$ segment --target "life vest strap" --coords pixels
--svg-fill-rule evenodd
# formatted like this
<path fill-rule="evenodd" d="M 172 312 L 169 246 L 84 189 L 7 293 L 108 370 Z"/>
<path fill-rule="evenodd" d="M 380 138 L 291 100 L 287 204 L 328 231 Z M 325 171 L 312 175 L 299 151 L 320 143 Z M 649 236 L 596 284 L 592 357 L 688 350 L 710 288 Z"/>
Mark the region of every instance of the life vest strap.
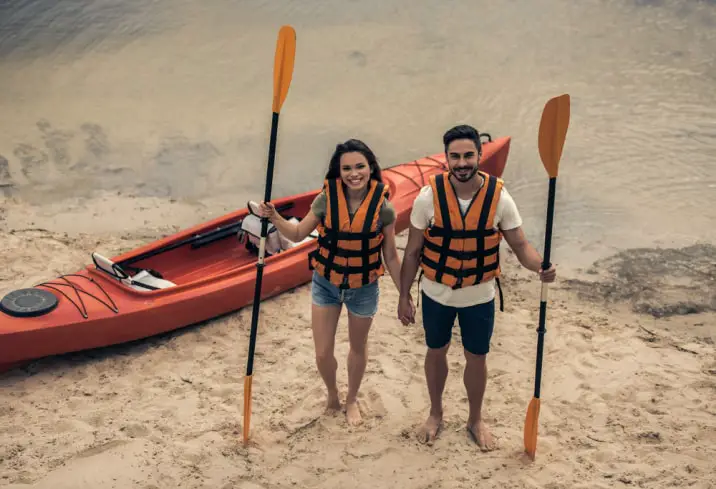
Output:
<path fill-rule="evenodd" d="M 327 238 L 338 240 L 355 241 L 359 241 L 365 238 L 369 239 L 373 239 L 377 237 L 381 234 L 381 231 L 368 232 L 364 233 L 360 232 L 352 232 L 336 231 L 330 228 L 324 227 L 324 232 Z"/>
<path fill-rule="evenodd" d="M 504 313 L 504 306 L 503 301 L 504 303 L 503 292 L 501 286 L 499 277 L 496 277 L 495 280 L 498 288 L 500 301 L 500 311 Z"/>
<path fill-rule="evenodd" d="M 383 200 L 383 193 L 386 185 L 381 182 L 377 182 L 376 188 L 369 204 L 363 224 L 362 235 L 362 247 L 361 251 L 362 261 L 362 283 L 367 284 L 370 278 L 370 272 L 381 267 L 381 256 L 379 252 L 376 261 L 377 267 L 370 264 L 370 255 L 374 253 L 369 247 L 371 238 L 373 234 L 379 235 L 378 231 L 371 232 L 374 220 L 379 217 L 379 212 L 378 207 Z"/>
<path fill-rule="evenodd" d="M 438 253 L 444 253 L 450 257 L 463 261 L 474 259 L 478 259 L 497 254 L 499 250 L 499 244 L 493 247 L 485 250 L 481 245 L 478 250 L 470 251 L 466 251 L 454 250 L 449 248 L 447 249 L 434 243 L 425 240 L 424 244 L 425 248 Z"/>
<path fill-rule="evenodd" d="M 369 272 L 379 269 L 382 264 L 380 260 L 373 263 L 369 263 L 365 268 L 363 265 L 357 266 L 347 266 L 339 265 L 320 254 L 312 251 L 314 260 L 325 266 L 328 273 L 332 271 L 342 275 L 360 274 L 363 275 L 364 268 Z"/>
<path fill-rule="evenodd" d="M 462 283 L 462 279 L 473 276 L 478 276 L 478 283 L 480 282 L 484 273 L 490 272 L 496 270 L 499 266 L 499 260 L 496 260 L 494 263 L 480 267 L 458 269 L 446 266 L 442 266 L 442 271 L 446 272 L 458 279 L 458 283 Z M 422 259 L 426 265 L 435 270 L 440 270 L 438 263 L 424 256 Z M 459 287 L 457 284 L 454 289 Z"/>
<path fill-rule="evenodd" d="M 484 230 L 474 229 L 476 230 L 456 230 L 449 228 L 437 227 L 439 226 L 432 226 L 428 227 L 427 232 L 432 237 L 446 237 L 448 236 L 455 239 L 477 239 L 491 237 L 498 233 L 498 231 L 494 229 Z"/>
<path fill-rule="evenodd" d="M 368 258 L 375 253 L 380 252 L 382 244 L 369 248 L 369 244 L 368 239 L 365 239 L 363 245 L 365 246 L 358 250 L 350 250 L 342 248 L 337 248 L 332 256 L 344 257 L 348 258 L 351 257 Z M 322 236 L 319 236 L 318 241 L 319 245 L 325 248 L 329 248 L 332 246 L 332 242 L 330 238 Z"/>

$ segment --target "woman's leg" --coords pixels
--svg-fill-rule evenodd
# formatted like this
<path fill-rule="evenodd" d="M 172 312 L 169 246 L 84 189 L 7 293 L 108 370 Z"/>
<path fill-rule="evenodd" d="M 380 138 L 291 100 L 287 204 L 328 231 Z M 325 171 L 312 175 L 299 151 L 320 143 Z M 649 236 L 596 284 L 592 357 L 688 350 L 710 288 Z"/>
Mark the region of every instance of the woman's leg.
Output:
<path fill-rule="evenodd" d="M 367 341 L 373 318 L 355 316 L 349 312 L 348 316 L 349 336 L 349 342 L 350 346 L 348 356 L 347 366 L 348 374 L 348 391 L 346 399 L 346 417 L 349 424 L 355 426 L 362 422 L 360 411 L 357 404 L 357 394 L 363 378 L 367 363 Z"/>
<path fill-rule="evenodd" d="M 327 404 L 327 408 L 338 410 L 341 408 L 339 399 L 336 379 L 337 363 L 334 353 L 335 337 L 339 317 L 341 310 L 341 306 L 337 305 L 319 306 L 313 303 L 312 308 L 312 326 L 316 360 L 316 364 L 326 386 L 328 395 Z"/>
<path fill-rule="evenodd" d="M 350 346 L 347 365 L 348 373 L 348 391 L 346 399 L 346 415 L 348 423 L 355 426 L 363 422 L 357 402 L 357 394 L 363 378 L 367 363 L 367 341 L 373 318 L 377 311 L 379 295 L 378 282 L 357 289 L 351 290 L 350 296 L 346 301 L 348 312 L 349 342 Z"/>

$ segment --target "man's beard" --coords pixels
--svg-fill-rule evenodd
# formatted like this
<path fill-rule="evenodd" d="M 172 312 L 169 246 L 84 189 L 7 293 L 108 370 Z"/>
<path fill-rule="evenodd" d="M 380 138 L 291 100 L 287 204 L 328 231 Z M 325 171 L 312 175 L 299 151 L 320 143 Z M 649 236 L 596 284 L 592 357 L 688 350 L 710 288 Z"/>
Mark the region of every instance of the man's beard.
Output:
<path fill-rule="evenodd" d="M 451 170 L 451 174 L 459 181 L 464 183 L 468 181 L 474 177 L 478 170 L 477 164 L 474 166 L 455 168 Z M 467 173 L 463 174 L 463 176 L 457 172 L 459 170 L 471 170 Z"/>

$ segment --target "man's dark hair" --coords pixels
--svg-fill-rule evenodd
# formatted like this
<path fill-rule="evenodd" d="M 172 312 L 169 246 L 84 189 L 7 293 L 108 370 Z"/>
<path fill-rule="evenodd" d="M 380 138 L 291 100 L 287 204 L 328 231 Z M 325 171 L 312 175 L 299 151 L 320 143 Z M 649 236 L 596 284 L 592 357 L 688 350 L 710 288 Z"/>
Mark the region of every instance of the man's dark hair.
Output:
<path fill-rule="evenodd" d="M 473 141 L 479 153 L 481 153 L 481 144 L 479 132 L 472 126 L 463 124 L 455 126 L 445 132 L 443 138 L 445 153 L 447 154 L 448 147 L 451 142 L 461 139 L 468 139 Z"/>

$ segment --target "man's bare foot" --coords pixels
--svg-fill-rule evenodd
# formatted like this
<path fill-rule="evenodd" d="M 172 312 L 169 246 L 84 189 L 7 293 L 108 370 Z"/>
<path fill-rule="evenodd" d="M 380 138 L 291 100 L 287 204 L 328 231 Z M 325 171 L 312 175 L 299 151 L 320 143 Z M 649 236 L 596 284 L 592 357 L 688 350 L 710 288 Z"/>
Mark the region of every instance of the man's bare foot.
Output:
<path fill-rule="evenodd" d="M 494 450 L 495 444 L 492 436 L 486 424 L 481 419 L 475 423 L 467 425 L 467 431 L 472 439 L 480 448 L 484 452 Z"/>
<path fill-rule="evenodd" d="M 326 411 L 339 411 L 341 410 L 341 406 L 339 398 L 337 393 L 333 394 L 329 394 L 328 397 L 326 405 Z"/>
<path fill-rule="evenodd" d="M 442 426 L 442 415 L 433 415 L 431 414 L 421 428 L 418 434 L 420 442 L 431 446 L 436 439 L 439 432 Z"/>
<path fill-rule="evenodd" d="M 359 407 L 357 401 L 351 402 L 346 402 L 346 420 L 350 426 L 357 426 L 362 423 L 362 419 Z"/>

